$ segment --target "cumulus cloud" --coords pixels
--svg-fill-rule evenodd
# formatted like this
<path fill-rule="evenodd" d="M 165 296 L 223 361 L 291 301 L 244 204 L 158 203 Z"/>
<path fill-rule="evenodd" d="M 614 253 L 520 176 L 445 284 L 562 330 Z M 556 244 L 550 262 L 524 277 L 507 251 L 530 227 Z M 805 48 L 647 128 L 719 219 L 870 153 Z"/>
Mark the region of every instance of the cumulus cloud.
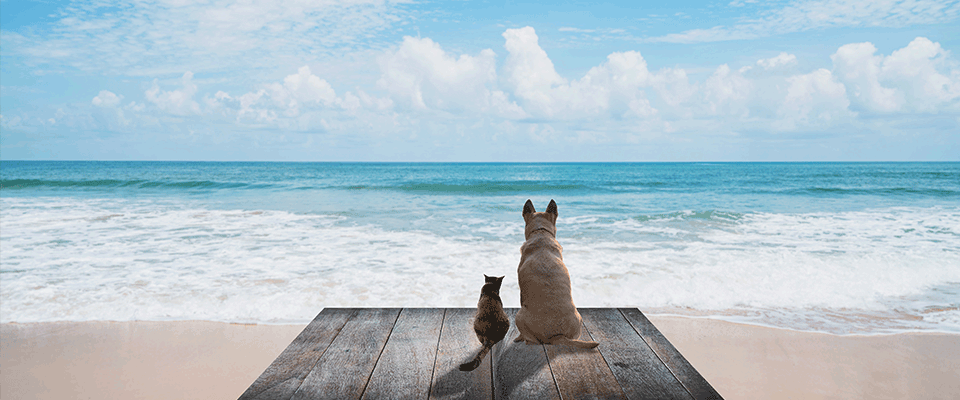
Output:
<path fill-rule="evenodd" d="M 193 73 L 188 71 L 181 77 L 181 89 L 166 91 L 160 89 L 157 80 L 155 79 L 151 88 L 144 93 L 147 100 L 155 105 L 160 109 L 168 113 L 181 116 L 194 115 L 199 115 L 201 111 L 198 103 L 193 100 L 193 96 L 197 91 L 197 87 L 192 81 Z"/>
<path fill-rule="evenodd" d="M 825 125 L 853 115 L 848 109 L 850 103 L 847 97 L 845 86 L 836 79 L 829 70 L 822 68 L 807 74 L 798 75 L 787 78 L 789 85 L 786 97 L 779 109 L 779 114 L 783 119 L 777 123 L 779 127 L 791 129 L 799 125 Z"/>
<path fill-rule="evenodd" d="M 500 70 L 496 69 L 496 53 L 487 49 L 476 55 L 452 55 L 431 39 L 406 37 L 397 50 L 388 52 L 380 60 L 382 74 L 379 83 L 397 103 L 414 110 L 443 110 L 459 114 L 466 112 L 500 117 L 526 115 L 536 120 L 555 121 L 595 120 L 602 118 L 677 121 L 710 117 L 764 120 L 777 129 L 793 129 L 808 126 L 821 126 L 848 120 L 866 107 L 875 112 L 896 112 L 906 102 L 916 109 L 939 109 L 956 104 L 958 95 L 957 71 L 944 72 L 946 53 L 939 45 L 921 37 L 887 57 L 877 56 L 871 44 L 852 44 L 840 47 L 833 57 L 834 70 L 821 68 L 807 73 L 791 74 L 786 67 L 798 65 L 797 56 L 786 51 L 735 70 L 725 63 L 704 80 L 696 83 L 684 68 L 667 68 L 651 71 L 642 55 L 636 51 L 614 52 L 577 80 L 560 76 L 532 26 L 518 29 L 508 29 L 502 34 L 507 55 Z M 493 104 L 508 106 L 516 113 L 505 113 Z"/>
<path fill-rule="evenodd" d="M 900 106 L 895 89 L 884 87 L 880 84 L 880 76 L 883 57 L 874 54 L 877 49 L 870 43 L 855 43 L 842 46 L 831 57 L 834 64 L 834 69 L 838 75 L 851 89 L 851 96 L 855 103 L 862 108 L 883 112 L 896 111 Z"/>
<path fill-rule="evenodd" d="M 492 126 L 510 121 L 547 126 L 552 130 L 514 129 L 538 137 L 573 137 L 568 128 L 576 130 L 579 140 L 602 140 L 618 130 L 625 132 L 658 131 L 664 134 L 723 126 L 731 133 L 749 124 L 750 129 L 801 130 L 856 122 L 859 113 L 960 112 L 960 72 L 941 45 L 921 37 L 884 57 L 871 43 L 853 43 L 839 47 L 831 58 L 834 66 L 798 73 L 786 66 L 798 65 L 797 56 L 786 52 L 736 68 L 728 64 L 719 65 L 706 77 L 697 81 L 685 68 L 664 68 L 652 71 L 639 51 L 613 52 L 581 77 L 565 78 L 557 70 L 532 27 L 505 30 L 503 36 L 506 55 L 498 70 L 497 54 L 489 48 L 474 54 L 454 54 L 429 38 L 406 37 L 395 48 L 383 51 L 378 59 L 380 74 L 375 95 L 360 89 L 337 92 L 333 84 L 304 65 L 278 81 L 259 84 L 257 88 L 235 96 L 222 90 L 202 96 L 203 109 L 196 100 L 198 89 L 190 72 L 184 73 L 179 87 L 165 91 L 156 80 L 145 94 L 146 104 L 172 115 L 219 115 L 237 123 L 305 131 L 340 129 L 368 124 L 371 130 L 413 130 L 424 136 L 426 124 L 439 133 L 444 123 Z M 104 89 L 91 102 L 102 111 L 143 110 L 145 105 L 132 102 L 121 108 L 122 97 Z M 117 121 L 126 121 L 120 112 Z"/>
<path fill-rule="evenodd" d="M 539 45 L 537 36 L 532 26 L 519 29 L 508 29 L 503 35 L 508 55 L 503 67 L 503 81 L 508 90 L 519 99 L 525 110 L 537 117 L 566 119 L 582 117 L 593 117 L 611 112 L 616 115 L 649 116 L 658 112 L 650 104 L 641 88 L 652 86 L 664 92 L 672 92 L 674 80 L 669 72 L 657 75 L 651 74 L 643 57 L 635 51 L 613 53 L 607 57 L 606 62 L 591 69 L 582 79 L 570 81 L 560 76 L 546 53 Z"/>
<path fill-rule="evenodd" d="M 745 116 L 749 115 L 749 106 L 748 102 L 753 92 L 754 84 L 737 71 L 732 71 L 727 64 L 722 64 L 704 83 L 704 95 L 710 114 L 725 114 Z"/>
<path fill-rule="evenodd" d="M 508 101 L 507 96 L 501 91 L 494 89 L 497 80 L 496 67 L 496 55 L 491 49 L 485 49 L 476 56 L 463 54 L 457 57 L 444 51 L 439 44 L 428 38 L 415 38 L 407 36 L 396 51 L 389 52 L 380 58 L 381 76 L 377 84 L 388 92 L 398 103 L 417 110 L 437 109 L 476 113 L 489 113 L 509 118 L 521 118 L 526 115 L 515 103 Z"/>
<path fill-rule="evenodd" d="M 101 90 L 97 96 L 92 99 L 92 105 L 99 107 L 110 108 L 118 106 L 123 97 L 106 90 Z"/>
<path fill-rule="evenodd" d="M 947 73 L 941 73 L 940 69 L 946 69 L 947 52 L 938 44 L 923 37 L 918 37 L 909 43 L 906 47 L 896 50 L 888 56 L 877 55 L 875 46 L 870 42 L 849 44 L 841 47 L 831 57 L 834 63 L 834 69 L 842 80 L 852 91 L 851 97 L 859 108 L 875 112 L 900 112 L 904 111 L 925 112 L 934 112 L 943 107 L 955 106 L 960 96 L 960 81 L 957 69 Z"/>
<path fill-rule="evenodd" d="M 328 81 L 314 74 L 308 66 L 302 66 L 293 74 L 288 75 L 280 82 L 275 82 L 262 85 L 260 89 L 235 96 L 221 90 L 203 100 L 210 112 L 235 119 L 238 123 L 269 124 L 286 129 L 294 129 L 304 131 L 329 129 L 337 119 L 353 118 L 359 112 L 383 113 L 393 108 L 393 100 L 370 95 L 358 89 L 356 93 L 347 91 L 340 97 Z"/>
<path fill-rule="evenodd" d="M 654 115 L 658 112 L 651 104 L 642 88 L 651 86 L 658 79 L 648 70 L 646 61 L 639 52 L 633 51 L 619 52 L 608 55 L 606 62 L 590 70 L 582 80 L 592 86 L 600 93 L 609 93 L 610 99 L 606 102 L 614 115 L 620 114 L 624 116 L 649 117 Z"/>
<path fill-rule="evenodd" d="M 518 29 L 508 29 L 503 34 L 508 55 L 503 66 L 503 80 L 506 86 L 520 101 L 525 110 L 538 117 L 547 117 L 564 116 L 571 117 L 597 113 L 607 107 L 607 95 L 605 88 L 596 86 L 588 79 L 570 82 L 563 78 L 557 73 L 551 60 L 539 45 L 537 36 L 532 26 Z"/>
<path fill-rule="evenodd" d="M 269 86 L 273 99 L 282 103 L 288 100 L 309 103 L 315 103 L 328 105 L 336 101 L 336 93 L 327 81 L 313 74 L 308 66 L 299 67 L 297 74 L 293 74 L 285 77 L 282 85 L 278 84 L 273 84 Z"/>

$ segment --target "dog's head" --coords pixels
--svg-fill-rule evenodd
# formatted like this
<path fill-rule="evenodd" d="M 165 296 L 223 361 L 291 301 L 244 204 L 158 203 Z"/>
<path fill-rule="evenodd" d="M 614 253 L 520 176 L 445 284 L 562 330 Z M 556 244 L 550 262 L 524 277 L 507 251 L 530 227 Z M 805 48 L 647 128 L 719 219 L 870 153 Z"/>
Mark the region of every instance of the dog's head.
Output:
<path fill-rule="evenodd" d="M 543 231 L 549 232 L 552 236 L 556 237 L 556 221 L 558 217 L 557 205 L 554 200 L 551 200 L 545 212 L 537 212 L 534 207 L 532 201 L 528 199 L 523 208 L 523 217 L 526 223 L 525 234 L 525 238 L 529 239 L 534 232 Z"/>

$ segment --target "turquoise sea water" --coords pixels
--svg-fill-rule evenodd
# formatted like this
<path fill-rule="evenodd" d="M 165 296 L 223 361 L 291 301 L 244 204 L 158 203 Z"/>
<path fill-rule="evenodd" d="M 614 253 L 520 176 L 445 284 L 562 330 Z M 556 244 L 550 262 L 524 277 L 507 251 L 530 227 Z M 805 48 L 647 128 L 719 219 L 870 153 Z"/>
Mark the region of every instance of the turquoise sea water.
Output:
<path fill-rule="evenodd" d="M 575 303 L 580 307 L 632 306 L 647 312 L 704 316 L 796 329 L 844 333 L 878 333 L 913 330 L 960 332 L 960 163 L 730 163 L 514 164 L 85 162 L 1 162 L 0 171 L 0 321 L 7 322 L 70 320 L 207 320 L 249 322 L 306 322 L 325 306 L 414 306 L 473 307 L 484 275 L 506 275 L 502 296 L 507 307 L 520 304 L 515 272 L 523 239 L 521 207 L 529 197 L 540 210 L 553 198 L 559 205 L 558 235 L 573 282 Z"/>

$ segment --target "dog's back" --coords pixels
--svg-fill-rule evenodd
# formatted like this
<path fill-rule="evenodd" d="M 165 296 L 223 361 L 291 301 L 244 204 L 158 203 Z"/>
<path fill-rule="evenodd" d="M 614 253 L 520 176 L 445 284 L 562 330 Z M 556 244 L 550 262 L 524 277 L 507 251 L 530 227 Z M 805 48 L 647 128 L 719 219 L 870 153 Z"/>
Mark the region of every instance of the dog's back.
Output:
<path fill-rule="evenodd" d="M 529 199 L 524 206 L 523 215 L 526 224 L 525 233 L 526 240 L 521 248 L 521 260 L 518 269 L 518 281 L 521 292 L 521 308 L 514 319 L 520 334 L 514 341 L 524 340 L 528 343 L 553 343 L 592 348 L 597 346 L 597 342 L 587 342 L 576 340 L 580 336 L 581 318 L 572 300 L 571 283 L 568 270 L 562 260 L 562 248 L 555 238 L 556 232 L 555 222 L 558 216 L 556 203 L 552 200 L 545 212 L 536 212 L 532 203 Z"/>

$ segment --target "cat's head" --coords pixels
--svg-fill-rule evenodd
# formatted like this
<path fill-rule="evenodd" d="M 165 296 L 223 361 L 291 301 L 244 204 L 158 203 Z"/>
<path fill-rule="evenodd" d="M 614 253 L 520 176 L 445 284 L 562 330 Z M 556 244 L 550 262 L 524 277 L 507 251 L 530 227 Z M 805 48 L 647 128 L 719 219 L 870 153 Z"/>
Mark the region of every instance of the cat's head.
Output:
<path fill-rule="evenodd" d="M 502 283 L 504 276 L 496 277 L 488 276 L 484 274 L 485 280 L 485 285 L 484 283 L 485 288 L 490 287 L 493 291 L 498 293 Z"/>

